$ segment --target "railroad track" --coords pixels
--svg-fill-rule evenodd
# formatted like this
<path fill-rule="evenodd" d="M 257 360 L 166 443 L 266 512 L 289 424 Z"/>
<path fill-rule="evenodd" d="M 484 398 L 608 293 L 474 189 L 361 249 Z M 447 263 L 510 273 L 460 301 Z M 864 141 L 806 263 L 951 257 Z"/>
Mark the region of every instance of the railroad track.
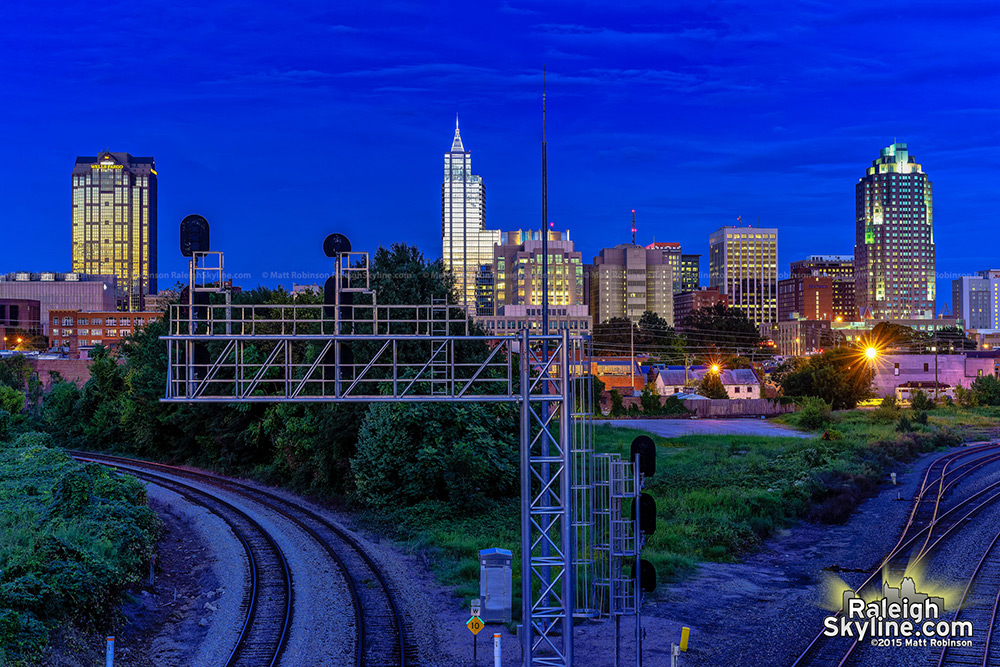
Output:
<path fill-rule="evenodd" d="M 937 667 L 973 665 L 983 667 L 1000 664 L 1000 640 L 994 641 L 996 633 L 1000 633 L 1000 628 L 997 628 L 997 614 L 1000 603 L 1000 532 L 998 532 L 978 563 L 964 591 L 959 605 L 955 612 L 953 620 L 971 621 L 974 632 L 970 646 L 943 646 L 937 662 Z"/>
<path fill-rule="evenodd" d="M 963 449 L 941 457 L 930 465 L 914 498 L 914 505 L 907 522 L 897 543 L 882 562 L 856 590 L 861 591 L 875 582 L 881 582 L 883 570 L 900 563 L 916 564 L 926 559 L 932 551 L 980 511 L 1000 499 L 1000 482 L 991 484 L 945 509 L 943 504 L 947 494 L 958 482 L 987 465 L 1000 461 L 1000 442 Z M 821 630 L 790 667 L 844 667 L 852 663 L 859 644 L 856 639 L 825 636 Z"/>
<path fill-rule="evenodd" d="M 354 536 L 326 518 L 281 496 L 242 482 L 217 475 L 168 465 L 87 452 L 71 452 L 74 456 L 113 466 L 125 471 L 151 475 L 150 470 L 197 481 L 239 496 L 280 515 L 297 526 L 323 548 L 340 569 L 347 585 L 354 613 L 353 623 L 356 634 L 355 664 L 359 667 L 402 667 L 417 665 L 417 650 L 410 638 L 412 632 L 398 602 L 399 595 L 381 568 Z"/>
<path fill-rule="evenodd" d="M 178 494 L 222 519 L 231 529 L 244 548 L 248 563 L 250 582 L 242 603 L 245 615 L 238 639 L 226 663 L 226 667 L 273 667 L 278 664 L 286 644 L 292 620 L 293 596 L 292 578 L 285 555 L 267 530 L 244 512 L 226 501 L 193 486 L 136 469 L 130 469 L 130 474 Z M 85 460 L 97 460 L 87 456 Z"/>

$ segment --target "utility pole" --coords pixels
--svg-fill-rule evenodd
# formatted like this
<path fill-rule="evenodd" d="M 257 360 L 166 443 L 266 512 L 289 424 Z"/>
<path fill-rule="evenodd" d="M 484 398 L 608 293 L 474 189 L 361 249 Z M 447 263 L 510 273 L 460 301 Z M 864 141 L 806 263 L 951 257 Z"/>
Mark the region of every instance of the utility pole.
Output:
<path fill-rule="evenodd" d="M 634 396 L 634 381 L 635 363 L 634 340 L 634 332 L 635 326 L 629 317 L 630 331 L 630 368 L 631 388 Z"/>
<path fill-rule="evenodd" d="M 634 332 L 635 324 L 632 320 L 632 316 L 628 309 L 628 279 L 626 274 L 626 313 L 628 317 L 630 325 L 630 366 L 631 392 L 634 397 L 634 375 L 635 363 L 634 340 Z M 636 245 L 636 228 L 635 209 L 632 209 L 631 231 L 632 235 L 632 244 Z"/>
<path fill-rule="evenodd" d="M 938 379 L 938 327 L 935 323 L 934 334 L 934 345 L 935 361 L 934 359 L 935 371 L 934 400 L 936 404 L 939 392 Z"/>

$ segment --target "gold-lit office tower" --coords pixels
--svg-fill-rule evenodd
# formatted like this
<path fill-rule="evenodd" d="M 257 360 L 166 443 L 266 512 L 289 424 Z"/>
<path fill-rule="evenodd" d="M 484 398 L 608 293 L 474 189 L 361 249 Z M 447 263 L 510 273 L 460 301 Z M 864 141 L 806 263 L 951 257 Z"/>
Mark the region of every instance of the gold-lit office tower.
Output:
<path fill-rule="evenodd" d="M 709 273 L 710 287 L 717 287 L 728 299 L 730 305 L 742 310 L 751 321 L 758 325 L 777 321 L 778 310 L 777 305 L 778 292 L 777 285 L 778 268 L 777 229 L 724 226 L 710 235 Z"/>
<path fill-rule="evenodd" d="M 143 311 L 145 297 L 156 292 L 157 252 L 157 175 L 153 157 L 134 157 L 127 153 L 104 152 L 95 157 L 77 157 L 72 174 L 72 272 L 87 274 L 115 275 L 117 285 L 116 304 L 120 311 Z"/>
<path fill-rule="evenodd" d="M 457 119 L 452 149 L 445 154 L 442 190 L 442 253 L 445 269 L 450 272 L 454 280 L 454 288 L 459 304 L 467 307 L 471 317 L 486 305 L 481 298 L 477 309 L 477 282 L 481 296 L 492 292 L 492 273 L 494 245 L 501 242 L 500 230 L 485 230 L 485 190 L 482 178 L 471 173 L 471 153 L 465 150 L 460 136 Z"/>

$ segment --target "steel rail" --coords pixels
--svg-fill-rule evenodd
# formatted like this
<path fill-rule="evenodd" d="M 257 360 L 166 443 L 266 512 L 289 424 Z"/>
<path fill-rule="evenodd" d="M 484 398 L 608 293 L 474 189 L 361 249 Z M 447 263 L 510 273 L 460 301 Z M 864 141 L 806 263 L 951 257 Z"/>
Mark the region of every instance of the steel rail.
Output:
<path fill-rule="evenodd" d="M 383 593 L 392 618 L 397 656 L 392 656 L 392 664 L 406 667 L 408 645 L 404 617 L 395 596 L 384 573 L 358 541 L 349 533 L 320 515 L 275 494 L 227 477 L 170 465 L 102 454 L 73 452 L 99 461 L 104 460 L 116 465 L 123 463 L 127 466 L 163 470 L 175 475 L 193 478 L 234 493 L 266 507 L 291 521 L 305 532 L 328 553 L 340 569 L 348 586 L 355 614 L 358 637 L 355 664 L 359 667 L 372 664 L 372 660 L 380 656 L 373 656 L 366 646 L 368 634 L 365 622 L 373 625 L 370 612 L 366 613 L 358 585 L 365 578 L 352 570 L 341 555 L 330 542 L 294 513 L 305 515 L 309 521 L 318 524 L 348 546 L 364 563 L 378 582 Z"/>

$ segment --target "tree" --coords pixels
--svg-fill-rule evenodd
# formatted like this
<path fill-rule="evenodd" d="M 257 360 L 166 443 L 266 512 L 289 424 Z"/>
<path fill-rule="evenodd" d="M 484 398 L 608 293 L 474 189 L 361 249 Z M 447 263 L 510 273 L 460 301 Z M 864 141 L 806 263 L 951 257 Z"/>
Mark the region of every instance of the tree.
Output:
<path fill-rule="evenodd" d="M 666 320 L 652 311 L 645 311 L 640 318 L 636 328 L 636 350 L 658 357 L 666 363 L 683 361 L 685 352 L 683 344 L 683 339 L 676 334 L 673 327 L 669 326 Z"/>
<path fill-rule="evenodd" d="M 350 461 L 359 497 L 369 506 L 382 507 L 393 504 L 412 505 L 424 500 L 441 500 L 458 507 L 486 498 L 496 498 L 513 494 L 517 486 L 519 471 L 519 459 L 516 430 L 509 427 L 517 422 L 517 409 L 511 404 L 474 404 L 446 405 L 377 403 L 371 405 L 360 429 L 356 456 Z"/>
<path fill-rule="evenodd" d="M 729 357 L 723 360 L 722 365 L 724 368 L 731 369 L 749 369 L 753 368 L 752 362 L 746 356 L 739 356 Z"/>
<path fill-rule="evenodd" d="M 610 399 L 611 403 L 610 412 L 610 416 L 619 416 L 626 413 L 623 402 L 623 398 L 620 392 L 615 388 L 610 391 Z"/>
<path fill-rule="evenodd" d="M 859 401 L 870 396 L 872 379 L 874 374 L 871 365 L 862 360 L 857 349 L 841 348 L 814 355 L 794 369 L 782 374 L 780 386 L 785 396 L 804 397 L 813 396 L 821 398 L 831 405 L 833 409 L 850 409 L 855 407 Z"/>
<path fill-rule="evenodd" d="M 697 393 L 711 399 L 728 399 L 729 396 L 721 380 L 720 374 L 715 372 L 707 372 L 703 377 L 697 389 Z"/>
<path fill-rule="evenodd" d="M 11 415 L 16 415 L 23 411 L 25 407 L 26 397 L 24 393 L 10 387 L 4 386 L 0 386 L 0 411 L 4 411 Z"/>
<path fill-rule="evenodd" d="M 971 385 L 969 390 L 975 398 L 976 403 L 980 405 L 996 406 L 1000 405 L 1000 380 L 994 376 L 985 375 L 976 379 Z"/>
<path fill-rule="evenodd" d="M 931 344 L 933 345 L 936 337 L 936 345 L 940 353 L 945 354 L 960 353 L 964 351 L 973 350 L 977 349 L 975 341 L 968 338 L 963 329 L 956 326 L 938 328 L 936 336 L 931 339 Z"/>
<path fill-rule="evenodd" d="M 760 354 L 765 351 L 760 348 L 763 342 L 757 327 L 742 310 L 717 303 L 715 305 L 693 310 L 683 324 L 686 343 L 688 352 L 700 358 L 734 356 L 745 354 Z"/>
<path fill-rule="evenodd" d="M 918 389 L 911 394 L 911 405 L 914 410 L 926 410 L 934 408 L 934 400 L 922 391 Z"/>
<path fill-rule="evenodd" d="M 873 328 L 869 336 L 869 343 L 882 350 L 894 350 L 907 353 L 918 352 L 922 350 L 922 335 L 910 327 L 890 322 L 879 322 Z"/>
<path fill-rule="evenodd" d="M 612 318 L 603 323 L 595 323 L 593 327 L 593 338 L 594 354 L 602 356 L 628 356 L 633 343 L 633 338 L 635 331 L 633 324 L 628 318 Z"/>
<path fill-rule="evenodd" d="M 644 413 L 651 416 L 659 414 L 661 410 L 660 396 L 654 383 L 650 382 L 645 385 L 640 396 L 640 402 Z"/>

